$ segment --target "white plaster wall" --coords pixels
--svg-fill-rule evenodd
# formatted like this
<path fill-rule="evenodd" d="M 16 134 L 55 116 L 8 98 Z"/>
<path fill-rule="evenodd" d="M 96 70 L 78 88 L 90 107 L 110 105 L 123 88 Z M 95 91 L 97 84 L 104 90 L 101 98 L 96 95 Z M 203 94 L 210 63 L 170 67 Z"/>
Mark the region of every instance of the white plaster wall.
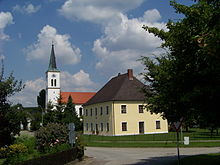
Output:
<path fill-rule="evenodd" d="M 75 105 L 75 107 L 78 117 L 79 115 L 79 109 L 82 108 L 83 108 L 81 104 L 77 104 L 79 105 Z M 83 115 L 83 111 L 82 109 L 82 113 Z"/>

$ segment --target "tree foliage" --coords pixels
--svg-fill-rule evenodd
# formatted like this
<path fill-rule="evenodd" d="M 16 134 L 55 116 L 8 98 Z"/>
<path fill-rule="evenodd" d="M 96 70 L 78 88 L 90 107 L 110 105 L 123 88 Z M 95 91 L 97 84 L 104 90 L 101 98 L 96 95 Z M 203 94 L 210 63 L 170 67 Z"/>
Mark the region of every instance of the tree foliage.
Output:
<path fill-rule="evenodd" d="M 38 94 L 37 99 L 38 106 L 39 106 L 44 109 L 46 108 L 46 91 L 47 90 L 43 89 L 39 92 L 39 96 Z"/>
<path fill-rule="evenodd" d="M 75 130 L 78 131 L 82 130 L 82 122 L 81 122 L 79 117 L 78 116 L 71 96 L 68 97 L 68 101 L 66 104 L 61 101 L 58 101 L 58 103 L 54 109 L 54 106 L 49 105 L 44 116 L 44 125 L 46 125 L 49 123 L 55 123 L 66 124 L 66 125 L 70 123 L 74 123 L 75 125 Z M 61 100 L 62 100 L 62 98 L 58 99 Z"/>
<path fill-rule="evenodd" d="M 75 130 L 77 131 L 82 130 L 82 122 L 81 122 L 79 117 L 78 116 L 76 111 L 75 106 L 73 103 L 72 97 L 70 95 L 68 98 L 68 101 L 64 110 L 63 123 L 67 123 L 66 124 L 70 123 L 74 123 L 75 125 Z"/>
<path fill-rule="evenodd" d="M 37 145 L 39 150 L 43 152 L 44 152 L 48 149 L 52 147 L 54 147 L 59 144 L 62 144 L 67 143 L 68 139 L 68 133 L 67 126 L 65 125 L 60 124 L 56 123 L 49 123 L 47 126 L 43 127 L 40 128 L 35 134 Z"/>
<path fill-rule="evenodd" d="M 7 144 L 10 144 L 14 135 L 18 134 L 20 130 L 20 122 L 17 110 L 11 108 L 11 104 L 8 99 L 9 99 L 9 97 L 20 91 L 24 86 L 23 86 L 21 81 L 17 81 L 11 73 L 9 77 L 4 77 L 4 71 L 3 66 L 1 71 L 0 78 L 0 146 L 3 146 Z"/>
<path fill-rule="evenodd" d="M 145 89 L 146 98 L 147 96 L 148 107 L 151 112 L 160 113 L 171 122 L 177 121 L 182 117 L 187 121 L 196 119 L 197 120 L 205 119 L 209 124 L 220 125 L 218 118 L 220 111 L 215 107 L 219 107 L 220 89 L 220 14 L 219 1 L 211 0 L 201 0 L 191 6 L 187 6 L 179 4 L 174 1 L 170 1 L 177 13 L 184 14 L 184 18 L 175 22 L 171 20 L 168 21 L 167 26 L 168 31 L 158 29 L 153 27 L 143 26 L 145 30 L 151 33 L 163 40 L 162 47 L 169 49 L 167 53 L 155 59 L 144 57 L 142 59 L 143 64 L 146 66 L 144 76 L 146 81 L 150 83 L 148 88 Z"/>

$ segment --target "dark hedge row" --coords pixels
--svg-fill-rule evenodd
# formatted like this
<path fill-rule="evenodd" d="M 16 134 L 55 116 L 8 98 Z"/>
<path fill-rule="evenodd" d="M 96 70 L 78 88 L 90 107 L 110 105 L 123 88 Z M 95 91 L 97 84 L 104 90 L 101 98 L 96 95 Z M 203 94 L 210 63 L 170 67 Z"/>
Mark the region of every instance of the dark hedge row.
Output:
<path fill-rule="evenodd" d="M 77 154 L 78 152 L 77 148 L 72 148 L 72 149 L 56 153 L 55 153 L 48 155 L 44 156 L 34 159 L 23 162 L 18 164 L 19 165 L 51 165 L 49 164 L 56 165 L 62 165 L 74 160 L 77 158 Z"/>

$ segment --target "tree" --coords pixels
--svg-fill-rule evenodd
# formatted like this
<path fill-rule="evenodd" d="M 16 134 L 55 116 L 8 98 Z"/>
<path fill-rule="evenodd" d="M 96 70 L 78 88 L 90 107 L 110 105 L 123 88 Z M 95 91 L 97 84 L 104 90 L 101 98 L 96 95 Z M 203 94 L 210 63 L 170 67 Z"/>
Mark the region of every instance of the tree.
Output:
<path fill-rule="evenodd" d="M 39 92 L 39 96 L 38 94 L 37 99 L 38 106 L 39 106 L 44 109 L 46 108 L 46 91 L 47 90 L 43 89 Z"/>
<path fill-rule="evenodd" d="M 63 123 L 69 124 L 70 123 L 74 123 L 75 125 L 75 130 L 78 131 L 82 130 L 82 122 L 81 122 L 79 117 L 78 116 L 76 111 L 75 106 L 73 103 L 72 97 L 70 95 L 68 98 L 68 101 L 64 110 L 63 121 L 62 119 Z"/>
<path fill-rule="evenodd" d="M 4 70 L 2 66 L 0 77 L 0 146 L 3 146 L 11 143 L 14 135 L 19 134 L 20 130 L 20 120 L 19 120 L 17 111 L 15 109 L 11 108 L 11 104 L 10 103 L 8 100 L 8 98 L 21 90 L 24 86 L 22 85 L 22 81 L 17 81 L 11 73 L 9 77 L 4 77 Z"/>
<path fill-rule="evenodd" d="M 206 120 L 210 124 L 217 126 L 219 126 L 220 124 L 218 117 L 220 113 L 216 107 L 219 107 L 220 89 L 220 7 L 220 2 L 213 0 L 201 0 L 191 6 L 187 6 L 178 4 L 175 1 L 171 1 L 171 5 L 175 8 L 176 12 L 184 15 L 185 17 L 176 22 L 170 20 L 167 24 L 168 31 L 161 30 L 153 27 L 143 26 L 144 29 L 162 39 L 163 41 L 162 47 L 168 49 L 167 53 L 156 58 L 152 59 L 145 57 L 142 58 L 142 63 L 146 66 L 144 75 L 145 80 L 149 82 L 149 87 L 144 89 L 149 110 L 153 113 L 160 113 L 171 122 L 177 121 L 183 117 L 185 121 L 191 121 L 196 119 L 198 121 Z"/>
<path fill-rule="evenodd" d="M 60 101 L 57 102 L 59 103 L 55 106 L 53 105 L 49 102 L 47 106 L 46 113 L 44 115 L 44 124 L 42 125 L 46 126 L 49 123 L 58 123 L 62 124 L 63 116 L 64 112 L 65 104 Z"/>

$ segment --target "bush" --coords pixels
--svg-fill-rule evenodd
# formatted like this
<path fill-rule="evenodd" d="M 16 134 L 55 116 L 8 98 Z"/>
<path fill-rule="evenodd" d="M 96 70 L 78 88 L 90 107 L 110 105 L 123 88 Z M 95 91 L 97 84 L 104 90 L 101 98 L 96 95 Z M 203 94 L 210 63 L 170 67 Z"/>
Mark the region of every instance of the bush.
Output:
<path fill-rule="evenodd" d="M 24 144 L 14 144 L 7 147 L 4 147 L 0 148 L 0 157 L 3 158 L 11 157 L 16 156 L 20 154 L 27 153 L 28 149 Z"/>
<path fill-rule="evenodd" d="M 28 152 L 28 148 L 23 144 L 14 144 L 7 147 L 4 147 L 0 148 L 0 158 L 6 158 L 6 162 L 5 160 L 4 164 L 14 164 L 20 161 L 26 160 L 25 159 L 26 153 Z"/>
<path fill-rule="evenodd" d="M 46 147 L 45 150 L 46 153 L 49 154 L 60 152 L 70 149 L 71 149 L 71 146 L 69 144 L 65 143 L 61 144 L 57 144 L 52 147 Z"/>
<path fill-rule="evenodd" d="M 42 127 L 35 133 L 37 148 L 40 150 L 38 151 L 44 152 L 48 151 L 48 148 L 55 147 L 58 145 L 62 144 L 67 143 L 68 136 L 67 127 L 65 125 L 54 123 L 49 123 L 46 127 Z"/>
<path fill-rule="evenodd" d="M 77 135 L 77 137 L 76 141 L 75 146 L 77 150 L 77 159 L 81 161 L 84 155 L 84 144 L 82 138 L 82 136 L 81 135 Z"/>
<path fill-rule="evenodd" d="M 22 135 L 18 137 L 17 137 L 15 141 L 15 144 L 24 144 L 28 149 L 28 153 L 33 153 L 35 151 L 36 145 L 36 138 L 28 135 Z"/>
<path fill-rule="evenodd" d="M 5 158 L 6 158 L 7 152 L 7 148 L 5 147 L 1 147 L 0 150 L 0 159 Z"/>

